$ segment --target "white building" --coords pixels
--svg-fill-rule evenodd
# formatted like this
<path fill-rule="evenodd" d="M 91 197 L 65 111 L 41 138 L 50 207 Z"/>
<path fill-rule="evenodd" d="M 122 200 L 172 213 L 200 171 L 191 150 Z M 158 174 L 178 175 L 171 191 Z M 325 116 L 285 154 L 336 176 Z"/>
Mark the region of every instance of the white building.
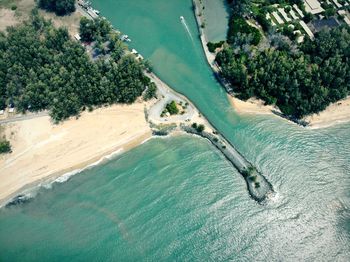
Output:
<path fill-rule="evenodd" d="M 77 41 L 80 41 L 81 39 L 80 35 L 79 34 L 75 34 L 74 36 Z"/>
<path fill-rule="evenodd" d="M 285 20 L 287 22 L 288 22 L 292 21 L 285 12 L 286 11 L 282 8 L 278 8 L 279 13 L 280 13 Z"/>
<path fill-rule="evenodd" d="M 306 24 L 305 22 L 301 20 L 300 22 L 299 20 L 299 23 L 302 27 L 306 33 L 307 33 L 311 40 L 314 40 L 314 35 L 311 30 Z"/>
<path fill-rule="evenodd" d="M 324 10 L 321 6 L 320 2 L 317 1 L 319 0 L 306 0 L 304 1 L 305 5 L 305 11 L 312 14 L 318 14 L 324 11 Z"/>
<path fill-rule="evenodd" d="M 303 13 L 298 7 L 295 3 L 293 6 L 293 7 L 299 15 L 302 19 L 304 17 Z"/>
<path fill-rule="evenodd" d="M 273 17 L 275 18 L 278 24 L 284 24 L 284 23 L 283 19 L 279 16 L 277 12 L 272 12 Z"/>

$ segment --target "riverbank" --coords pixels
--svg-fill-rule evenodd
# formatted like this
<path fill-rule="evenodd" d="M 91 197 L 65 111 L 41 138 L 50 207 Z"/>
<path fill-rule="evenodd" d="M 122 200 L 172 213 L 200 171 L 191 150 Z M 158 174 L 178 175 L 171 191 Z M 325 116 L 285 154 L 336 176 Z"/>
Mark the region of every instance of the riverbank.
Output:
<path fill-rule="evenodd" d="M 202 11 L 201 10 L 205 9 L 202 2 L 198 0 L 193 0 L 194 12 L 200 36 L 201 43 L 208 63 L 216 75 L 218 80 L 228 93 L 228 97 L 231 104 L 237 113 L 242 114 L 266 114 L 275 115 L 294 123 L 314 129 L 333 126 L 342 123 L 350 122 L 350 98 L 339 101 L 330 105 L 323 111 L 317 114 L 310 115 L 298 121 L 285 117 L 277 107 L 269 105 L 264 105 L 264 101 L 254 98 L 249 99 L 246 101 L 240 100 L 232 94 L 232 90 L 228 83 L 220 76 L 220 69 L 215 60 L 215 56 L 216 54 L 209 52 L 207 45 L 208 40 L 205 34 L 205 30 L 201 27 L 205 22 Z"/>
<path fill-rule="evenodd" d="M 50 120 L 49 115 L 2 125 L 7 138 L 11 142 L 13 153 L 0 157 L 0 178 L 2 182 L 0 186 L 0 203 L 4 203 L 19 192 L 28 184 L 38 184 L 49 179 L 54 179 L 68 172 L 85 167 L 116 151 L 124 152 L 138 145 L 151 137 L 151 130 L 145 118 L 144 111 L 144 103 L 138 102 L 131 105 L 114 105 L 110 107 L 97 109 L 92 112 L 83 112 L 79 119 L 72 118 L 58 125 L 54 125 Z"/>

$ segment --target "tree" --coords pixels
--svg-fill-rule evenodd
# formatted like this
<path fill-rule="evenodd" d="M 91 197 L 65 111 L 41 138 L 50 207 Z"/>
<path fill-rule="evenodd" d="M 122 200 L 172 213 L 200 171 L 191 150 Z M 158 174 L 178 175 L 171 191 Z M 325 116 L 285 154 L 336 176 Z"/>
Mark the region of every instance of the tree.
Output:
<path fill-rule="evenodd" d="M 242 16 L 246 15 L 250 12 L 251 8 L 251 0 L 233 0 L 232 3 L 233 3 L 232 6 L 233 14 L 238 16 Z"/>
<path fill-rule="evenodd" d="M 156 98 L 157 96 L 157 88 L 155 84 L 155 83 L 151 82 L 153 83 L 150 83 L 144 95 L 144 100 L 147 101 L 153 98 Z"/>
<path fill-rule="evenodd" d="M 9 153 L 12 151 L 11 148 L 10 142 L 6 140 L 2 139 L 4 140 L 0 140 L 0 154 Z"/>
<path fill-rule="evenodd" d="M 75 7 L 75 0 L 39 0 L 38 2 L 38 6 L 41 8 L 46 10 L 50 12 L 55 12 L 56 14 L 61 16 L 66 15 L 72 13 L 76 10 Z"/>
<path fill-rule="evenodd" d="M 80 25 L 79 29 L 81 40 L 86 42 L 90 42 L 94 40 L 95 40 L 96 34 L 97 29 L 96 28 L 94 21 L 89 19 L 85 17 L 82 17 L 80 21 Z"/>
<path fill-rule="evenodd" d="M 270 39 L 272 45 L 262 49 L 249 50 L 239 49 L 234 46 L 225 45 L 223 50 L 217 54 L 216 60 L 220 66 L 222 76 L 230 82 L 235 93 L 242 99 L 247 99 L 254 96 L 264 100 L 266 104 L 275 104 L 288 117 L 299 119 L 306 115 L 324 110 L 327 105 L 345 97 L 350 94 L 350 27 L 341 26 L 334 29 L 316 33 L 314 42 L 307 38 L 297 51 L 291 49 L 290 40 L 279 34 L 274 34 Z"/>
<path fill-rule="evenodd" d="M 174 115 L 179 113 L 179 110 L 177 106 L 175 101 L 172 101 L 166 105 L 166 110 L 172 115 Z"/>
<path fill-rule="evenodd" d="M 54 10 L 57 15 L 64 15 L 69 14 L 75 12 L 75 0 L 56 0 L 55 3 L 55 10 Z"/>
<path fill-rule="evenodd" d="M 204 131 L 205 127 L 203 124 L 199 124 L 196 130 L 200 133 L 202 133 Z"/>
<path fill-rule="evenodd" d="M 123 51 L 112 59 L 104 59 L 105 55 L 95 61 L 91 60 L 82 46 L 77 42 L 70 39 L 67 30 L 62 28 L 57 29 L 51 24 L 38 15 L 38 11 L 34 11 L 29 22 L 9 28 L 6 34 L 0 33 L 0 107 L 15 106 L 17 110 L 22 112 L 31 111 L 49 110 L 52 118 L 55 122 L 61 121 L 71 116 L 78 115 L 84 107 L 91 108 L 107 104 L 120 103 L 133 103 L 137 97 L 141 96 L 146 86 L 150 86 L 150 79 L 143 74 L 143 65 L 131 55 L 125 55 Z M 104 53 L 112 52 L 106 46 L 106 42 L 115 40 L 118 49 L 122 49 L 113 32 L 105 31 L 106 41 L 100 43 L 100 47 Z"/>

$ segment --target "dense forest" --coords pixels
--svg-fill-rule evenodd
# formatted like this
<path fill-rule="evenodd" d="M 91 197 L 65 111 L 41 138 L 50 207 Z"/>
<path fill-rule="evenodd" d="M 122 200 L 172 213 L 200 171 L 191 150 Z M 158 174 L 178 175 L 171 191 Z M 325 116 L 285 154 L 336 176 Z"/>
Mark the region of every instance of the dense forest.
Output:
<path fill-rule="evenodd" d="M 271 44 L 266 48 L 245 48 L 234 45 L 226 45 L 222 51 L 218 53 L 216 60 L 221 67 L 223 76 L 232 84 L 235 93 L 242 99 L 247 99 L 254 96 L 262 99 L 268 104 L 276 104 L 285 115 L 299 119 L 306 115 L 324 110 L 326 106 L 347 96 L 350 92 L 350 27 L 344 26 L 332 30 L 322 31 L 316 34 L 314 42 L 308 39 L 297 48 L 291 48 L 288 42 L 281 37 L 271 38 Z"/>
<path fill-rule="evenodd" d="M 46 10 L 50 12 L 54 12 L 58 15 L 63 16 L 61 15 L 66 15 L 74 12 L 76 8 L 75 7 L 75 0 L 39 0 L 38 2 L 38 6 L 41 8 Z"/>
<path fill-rule="evenodd" d="M 303 11 L 303 0 L 228 0 L 232 9 L 232 15 L 229 21 L 229 28 L 227 38 L 227 42 L 224 47 L 217 55 L 216 60 L 221 68 L 221 74 L 232 86 L 235 95 L 244 100 L 254 97 L 264 100 L 266 104 L 273 104 L 278 106 L 282 113 L 291 118 L 299 119 L 312 113 L 317 113 L 323 110 L 331 103 L 346 97 L 350 94 L 350 28 L 346 26 L 341 26 L 335 29 L 321 31 L 315 34 L 315 40 L 311 41 L 308 37 L 302 44 L 297 44 L 295 40 L 297 35 L 293 33 L 293 29 L 286 25 L 277 32 L 266 18 L 266 13 L 272 11 L 270 5 L 275 3 L 287 5 L 297 4 Z M 247 23 L 248 19 L 257 21 L 261 26 L 264 32 L 264 39 L 259 30 Z M 311 19 L 306 14 L 303 21 L 307 22 Z M 213 50 L 219 45 L 211 44 Z M 299 29 L 298 24 L 294 24 L 295 28 Z"/>
<path fill-rule="evenodd" d="M 86 108 L 91 109 L 95 106 L 116 103 L 133 103 L 151 81 L 143 73 L 143 65 L 135 59 L 134 55 L 124 55 L 124 47 L 115 33 L 111 31 L 106 38 L 106 44 L 102 48 L 109 53 L 101 59 L 94 59 L 90 58 L 81 44 L 70 39 L 67 30 L 63 28 L 55 29 L 51 23 L 45 20 L 34 10 L 30 21 L 23 24 L 8 28 L 6 33 L 0 33 L 0 110 L 8 106 L 15 106 L 18 111 L 38 111 L 48 109 L 53 120 L 59 121 L 78 114 Z"/>

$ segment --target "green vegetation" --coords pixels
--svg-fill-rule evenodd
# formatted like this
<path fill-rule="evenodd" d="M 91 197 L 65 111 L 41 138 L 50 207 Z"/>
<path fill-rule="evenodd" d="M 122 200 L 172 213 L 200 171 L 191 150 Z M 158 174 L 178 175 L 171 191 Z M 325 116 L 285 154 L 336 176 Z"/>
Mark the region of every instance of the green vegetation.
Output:
<path fill-rule="evenodd" d="M 232 4 L 232 10 L 233 14 L 237 15 L 238 16 L 243 16 L 247 14 L 248 14 L 251 9 L 251 0 L 228 0 L 228 3 L 231 4 Z"/>
<path fill-rule="evenodd" d="M 165 110 L 171 114 L 169 115 L 175 115 L 179 113 L 179 110 L 175 101 L 171 101 L 171 102 L 167 104 L 165 109 L 167 109 Z"/>
<path fill-rule="evenodd" d="M 199 124 L 199 125 L 196 123 L 194 123 L 190 126 L 195 129 L 197 129 L 195 130 L 199 133 L 201 133 L 205 130 L 205 126 L 203 124 Z"/>
<path fill-rule="evenodd" d="M 347 96 L 350 92 L 350 27 L 340 27 L 335 29 L 315 34 L 315 41 L 307 40 L 300 46 L 300 50 L 294 48 L 285 40 L 277 35 L 272 40 L 271 46 L 254 50 L 235 46 L 227 46 L 217 56 L 216 60 L 221 67 L 223 76 L 230 82 L 238 96 L 244 100 L 255 96 L 264 100 L 266 104 L 276 104 L 284 114 L 290 117 L 299 119 L 306 115 L 324 110 L 326 106 Z"/>
<path fill-rule="evenodd" d="M 254 27 L 249 25 L 243 17 L 232 15 L 229 22 L 229 28 L 227 38 L 227 42 L 231 44 L 237 45 L 241 45 L 244 41 L 244 43 L 249 42 L 254 45 L 258 45 L 261 39 L 261 35 L 258 29 Z"/>
<path fill-rule="evenodd" d="M 249 166 L 248 168 L 241 171 L 241 172 L 244 177 L 248 177 L 252 175 L 255 169 L 253 166 Z"/>
<path fill-rule="evenodd" d="M 147 101 L 153 98 L 157 98 L 157 93 L 156 95 L 157 89 L 157 88 L 155 84 L 156 83 L 151 82 L 148 86 L 145 92 L 143 97 L 145 101 Z"/>
<path fill-rule="evenodd" d="M 1 139 L 0 142 L 0 154 L 9 153 L 11 153 L 12 152 L 10 142 L 5 139 Z"/>
<path fill-rule="evenodd" d="M 82 109 L 116 103 L 132 103 L 141 95 L 146 86 L 150 84 L 150 79 L 143 75 L 143 66 L 131 55 L 124 55 L 121 42 L 113 32 L 109 33 L 108 37 L 110 44 L 107 51 L 111 58 L 107 59 L 91 59 L 84 48 L 77 42 L 70 39 L 67 30 L 63 28 L 55 29 L 51 23 L 39 16 L 36 9 L 32 15 L 30 21 L 15 27 L 8 28 L 6 34 L 0 32 L 0 110 L 10 105 L 15 106 L 18 111 L 38 111 L 48 109 L 54 121 L 59 121 L 80 113 Z"/>
<path fill-rule="evenodd" d="M 57 15 L 61 16 L 66 15 L 72 13 L 76 10 L 75 7 L 75 0 L 39 0 L 38 2 L 38 6 L 41 8 L 46 10 L 50 12 L 55 12 Z"/>
<path fill-rule="evenodd" d="M 207 44 L 208 50 L 211 52 L 215 52 L 216 47 L 217 48 L 220 48 L 224 43 L 224 41 L 221 41 L 216 43 L 208 42 Z"/>
<path fill-rule="evenodd" d="M 203 124 L 199 124 L 197 128 L 196 127 L 197 132 L 201 133 L 202 132 L 205 130 L 205 126 Z"/>
<path fill-rule="evenodd" d="M 85 42 L 100 41 L 106 40 L 112 29 L 112 27 L 110 23 L 105 19 L 99 18 L 92 20 L 85 17 L 82 17 L 80 21 L 80 34 L 81 40 Z"/>

